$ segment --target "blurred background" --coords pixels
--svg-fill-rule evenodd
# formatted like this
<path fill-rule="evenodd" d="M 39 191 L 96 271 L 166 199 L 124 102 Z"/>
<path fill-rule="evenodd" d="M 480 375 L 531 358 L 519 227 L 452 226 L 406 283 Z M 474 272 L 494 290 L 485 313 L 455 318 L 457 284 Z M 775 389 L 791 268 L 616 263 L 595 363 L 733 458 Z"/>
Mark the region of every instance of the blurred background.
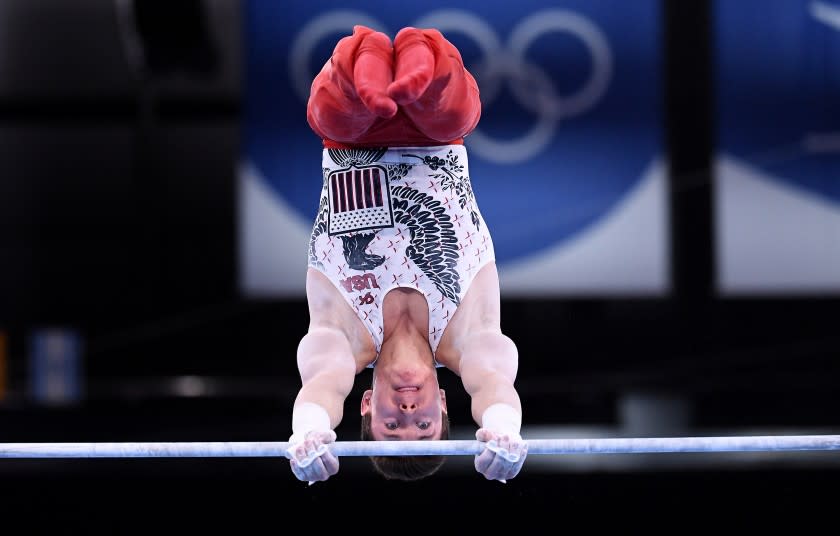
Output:
<path fill-rule="evenodd" d="M 839 433 L 840 366 L 840 3 L 835 0 L 695 0 L 460 2 L 364 2 L 241 0 L 0 0 L 0 442 L 119 441 L 285 441 L 290 434 L 292 402 L 299 386 L 294 351 L 309 322 L 304 294 L 307 243 L 321 188 L 320 142 L 305 123 L 308 86 L 340 38 L 360 23 L 393 35 L 404 26 L 437 27 L 457 46 L 482 90 L 483 115 L 478 129 L 466 139 L 475 194 L 494 237 L 503 291 L 502 326 L 519 348 L 525 438 Z M 184 498 L 277 514 L 276 506 L 320 509 L 359 501 L 359 489 L 397 505 L 396 495 L 498 501 L 535 516 L 552 508 L 628 504 L 643 513 L 663 506 L 730 508 L 733 500 L 815 504 L 838 475 L 840 458 L 830 453 L 532 457 L 519 477 L 506 486 L 484 482 L 469 459 L 451 459 L 431 481 L 409 485 L 380 481 L 364 459 L 343 459 L 340 476 L 311 488 L 295 480 L 284 460 L 0 460 L 0 474 L 10 509 L 110 504 L 112 528 L 132 523 L 123 515 L 142 500 L 154 511 L 184 512 Z M 442 369 L 455 438 L 472 438 L 475 428 L 458 379 Z M 362 374 L 347 404 L 338 439 L 358 438 L 357 403 L 370 378 Z M 102 523 L 77 513 L 74 522 L 92 527 Z"/>

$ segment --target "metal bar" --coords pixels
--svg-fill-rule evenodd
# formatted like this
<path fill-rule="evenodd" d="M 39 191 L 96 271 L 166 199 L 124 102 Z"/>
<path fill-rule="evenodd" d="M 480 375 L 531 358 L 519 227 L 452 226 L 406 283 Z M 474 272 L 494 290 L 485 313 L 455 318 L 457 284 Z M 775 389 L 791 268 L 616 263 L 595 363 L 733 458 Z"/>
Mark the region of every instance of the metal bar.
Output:
<path fill-rule="evenodd" d="M 788 451 L 813 451 L 840 450 L 840 435 L 782 435 L 776 436 L 674 437 L 652 438 L 621 438 L 525 439 L 528 445 L 528 455 L 663 453 L 689 452 Z M 183 457 L 286 457 L 286 449 L 292 446 L 287 442 L 122 442 L 118 443 L 0 443 L 0 458 L 141 458 L 158 457 L 162 458 Z M 329 445 L 336 456 L 459 455 L 475 455 L 482 451 L 485 444 L 475 440 L 443 440 L 439 441 L 338 441 Z"/>

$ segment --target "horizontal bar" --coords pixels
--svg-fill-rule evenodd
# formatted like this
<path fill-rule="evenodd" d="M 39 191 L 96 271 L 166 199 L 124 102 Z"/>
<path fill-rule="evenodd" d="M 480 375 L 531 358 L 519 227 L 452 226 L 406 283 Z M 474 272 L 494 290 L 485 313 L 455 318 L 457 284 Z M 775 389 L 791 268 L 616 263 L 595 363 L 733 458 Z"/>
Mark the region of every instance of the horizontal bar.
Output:
<path fill-rule="evenodd" d="M 541 439 L 526 439 L 529 455 L 662 453 L 693 452 L 783 451 L 817 451 L 840 450 L 840 435 L 782 435 L 776 436 L 676 437 L 650 438 Z M 125 442 L 121 443 L 0 443 L 0 458 L 134 458 L 209 457 L 286 457 L 285 451 L 291 445 L 287 442 Z M 442 440 L 438 441 L 336 441 L 329 446 L 336 456 L 459 455 L 475 455 L 482 451 L 485 444 L 475 440 Z"/>

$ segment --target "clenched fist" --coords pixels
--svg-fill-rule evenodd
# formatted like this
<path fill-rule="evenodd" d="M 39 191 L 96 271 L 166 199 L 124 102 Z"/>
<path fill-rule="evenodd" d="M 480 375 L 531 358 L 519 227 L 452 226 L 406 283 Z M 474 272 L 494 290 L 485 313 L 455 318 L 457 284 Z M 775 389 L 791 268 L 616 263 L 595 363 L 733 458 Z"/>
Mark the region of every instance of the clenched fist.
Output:
<path fill-rule="evenodd" d="M 419 29 L 408 27 L 401 30 L 392 43 L 386 35 L 357 24 L 352 34 L 339 40 L 331 56 L 313 82 L 307 109 L 307 118 L 310 126 L 323 140 L 358 146 L 438 145 L 460 140 L 477 126 L 481 111 L 478 87 L 473 77 L 465 68 L 459 51 L 436 29 Z"/>

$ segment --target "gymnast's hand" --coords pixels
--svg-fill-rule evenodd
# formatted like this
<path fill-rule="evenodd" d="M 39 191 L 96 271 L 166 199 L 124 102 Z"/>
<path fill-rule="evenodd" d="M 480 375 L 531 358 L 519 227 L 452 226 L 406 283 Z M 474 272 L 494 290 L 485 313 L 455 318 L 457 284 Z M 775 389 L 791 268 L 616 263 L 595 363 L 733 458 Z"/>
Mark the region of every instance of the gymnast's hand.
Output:
<path fill-rule="evenodd" d="M 464 67 L 459 51 L 436 29 L 402 28 L 392 43 L 386 35 L 357 24 L 352 35 L 342 38 L 336 46 L 330 59 L 313 81 L 307 108 L 307 119 L 312 129 L 322 138 L 344 143 L 367 144 L 382 144 L 418 142 L 428 144 L 448 142 L 464 136 L 474 129 L 479 119 L 481 108 L 477 84 L 472 76 Z"/>
<path fill-rule="evenodd" d="M 480 428 L 476 433 L 476 439 L 485 443 L 485 448 L 481 453 L 475 456 L 475 469 L 489 480 L 497 480 L 504 482 L 517 476 L 521 469 L 527 456 L 528 447 L 527 443 L 517 436 L 500 435 L 486 428 Z"/>
<path fill-rule="evenodd" d="M 293 473 L 300 481 L 308 481 L 310 485 L 319 481 L 324 481 L 337 473 L 339 469 L 339 460 L 329 449 L 328 444 L 336 441 L 336 435 L 334 431 L 310 431 L 303 440 L 292 444 L 286 452 L 290 459 L 290 465 Z"/>

